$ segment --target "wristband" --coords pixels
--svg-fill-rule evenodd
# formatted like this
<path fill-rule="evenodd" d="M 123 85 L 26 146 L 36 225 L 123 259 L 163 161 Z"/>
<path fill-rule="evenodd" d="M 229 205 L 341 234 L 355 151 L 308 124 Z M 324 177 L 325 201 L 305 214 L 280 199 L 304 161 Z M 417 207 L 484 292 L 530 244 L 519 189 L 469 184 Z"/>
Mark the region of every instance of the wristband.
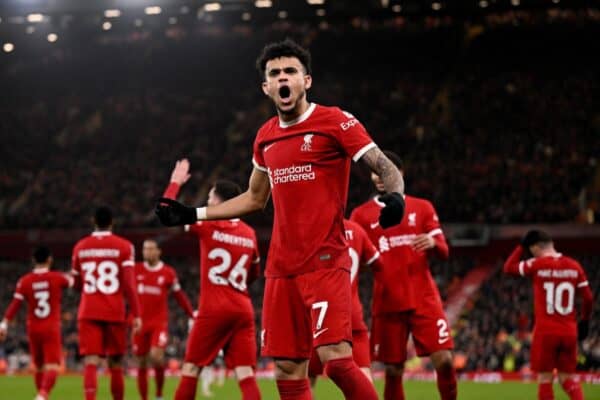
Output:
<path fill-rule="evenodd" d="M 201 208 L 196 208 L 196 214 L 197 220 L 201 221 L 207 219 L 207 207 L 199 207 Z"/>

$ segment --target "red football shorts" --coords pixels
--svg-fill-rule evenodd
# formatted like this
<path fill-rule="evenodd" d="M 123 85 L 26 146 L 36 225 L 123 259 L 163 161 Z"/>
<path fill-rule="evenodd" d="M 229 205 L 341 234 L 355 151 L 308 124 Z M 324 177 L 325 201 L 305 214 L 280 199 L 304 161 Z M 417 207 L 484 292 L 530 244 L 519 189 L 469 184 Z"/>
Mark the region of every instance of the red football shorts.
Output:
<path fill-rule="evenodd" d="M 223 349 L 227 368 L 232 369 L 239 366 L 256 366 L 257 358 L 257 351 L 254 315 L 250 313 L 228 312 L 203 314 L 200 310 L 200 314 L 195 320 L 189 336 L 186 348 L 185 361 L 198 366 L 207 366 L 213 362 L 221 349 Z"/>
<path fill-rule="evenodd" d="M 577 358 L 577 337 L 573 335 L 540 334 L 534 330 L 531 351 L 531 366 L 533 371 L 538 372 L 551 372 L 556 368 L 559 372 L 572 373 L 576 372 Z"/>
<path fill-rule="evenodd" d="M 137 356 L 143 356 L 148 354 L 151 348 L 159 348 L 164 349 L 168 342 L 168 331 L 166 325 L 155 325 L 147 326 L 143 325 L 141 332 L 133 336 L 133 353 Z"/>
<path fill-rule="evenodd" d="M 359 368 L 370 368 L 371 366 L 369 339 L 368 331 L 366 330 L 352 331 L 352 349 L 353 359 Z M 317 352 L 314 348 L 309 362 L 308 373 L 309 376 L 317 376 L 323 374 L 323 366 L 318 356 Z"/>
<path fill-rule="evenodd" d="M 351 311 L 351 284 L 348 270 L 329 268 L 290 277 L 267 278 L 264 296 L 262 322 L 263 330 L 261 334 L 262 355 L 275 358 L 292 359 L 309 359 L 314 348 L 343 341 L 352 342 Z"/>
<path fill-rule="evenodd" d="M 60 329 L 42 330 L 36 329 L 38 330 L 30 330 L 28 333 L 29 347 L 32 360 L 36 368 L 40 368 L 45 364 L 60 364 L 62 356 L 62 346 Z"/>
<path fill-rule="evenodd" d="M 373 317 L 373 323 L 371 335 L 371 347 L 373 359 L 384 363 L 402 363 L 406 361 L 407 355 L 407 342 L 410 333 L 413 339 L 418 356 L 423 357 L 441 350 L 452 350 L 454 345 L 450 332 L 450 328 L 441 305 L 434 306 L 428 302 L 427 307 L 421 306 L 415 310 L 411 311 L 395 313 L 386 313 Z"/>
<path fill-rule="evenodd" d="M 79 339 L 79 346 L 80 354 L 85 355 L 97 355 L 102 356 L 125 355 L 127 347 L 127 326 L 125 322 L 114 322 L 95 320 L 89 320 L 86 319 L 78 321 Z"/>

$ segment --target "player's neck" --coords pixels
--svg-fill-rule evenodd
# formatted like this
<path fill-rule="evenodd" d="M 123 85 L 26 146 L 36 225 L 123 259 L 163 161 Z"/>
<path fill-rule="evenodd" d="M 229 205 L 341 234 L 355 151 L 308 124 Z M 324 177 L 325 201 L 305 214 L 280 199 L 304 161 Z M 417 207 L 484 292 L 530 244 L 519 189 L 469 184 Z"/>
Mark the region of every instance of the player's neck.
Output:
<path fill-rule="evenodd" d="M 154 262 L 146 261 L 146 266 L 151 269 L 155 269 L 161 265 L 162 263 L 163 262 L 159 259 L 160 260 L 155 260 Z"/>
<path fill-rule="evenodd" d="M 288 113 L 283 113 L 280 111 L 278 111 L 278 116 L 280 121 L 284 123 L 288 123 L 298 119 L 310 108 L 310 104 L 304 96 L 298 103 L 292 112 Z"/>
<path fill-rule="evenodd" d="M 554 247 L 546 249 L 540 251 L 539 257 L 556 257 L 560 255 L 555 249 Z"/>
<path fill-rule="evenodd" d="M 35 272 L 40 273 L 45 272 L 49 270 L 49 265 L 45 264 L 35 264 L 33 269 L 34 271 Z"/>

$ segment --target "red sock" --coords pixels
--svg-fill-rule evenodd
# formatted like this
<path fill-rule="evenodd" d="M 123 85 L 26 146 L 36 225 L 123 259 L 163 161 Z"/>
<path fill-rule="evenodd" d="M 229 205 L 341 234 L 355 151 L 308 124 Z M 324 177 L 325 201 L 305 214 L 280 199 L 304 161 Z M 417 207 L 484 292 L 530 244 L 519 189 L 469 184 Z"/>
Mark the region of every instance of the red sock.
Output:
<path fill-rule="evenodd" d="M 148 381 L 147 368 L 143 367 L 139 367 L 138 369 L 137 380 L 137 384 L 139 393 L 142 400 L 147 400 L 148 385 Z"/>
<path fill-rule="evenodd" d="M 165 376 L 165 370 L 164 366 L 154 367 L 155 374 L 156 390 L 156 397 L 162 397 L 164 384 Z"/>
<path fill-rule="evenodd" d="M 583 395 L 580 383 L 571 378 L 567 378 L 562 384 L 562 387 L 569 397 L 570 400 L 583 400 Z"/>
<path fill-rule="evenodd" d="M 198 379 L 196 377 L 182 376 L 175 394 L 174 400 L 191 400 L 195 399 L 197 384 Z"/>
<path fill-rule="evenodd" d="M 87 364 L 84 368 L 84 386 L 85 400 L 96 400 L 97 382 L 97 366 L 92 364 Z"/>
<path fill-rule="evenodd" d="M 442 367 L 436 371 L 437 375 L 437 384 L 440 395 L 442 400 L 457 400 L 457 385 L 455 369 L 451 366 L 446 367 Z"/>
<path fill-rule="evenodd" d="M 42 381 L 40 390 L 39 391 L 45 395 L 48 395 L 51 391 L 55 384 L 57 378 L 58 372 L 59 371 L 53 370 L 47 370 L 44 374 Z"/>
<path fill-rule="evenodd" d="M 36 371 L 34 375 L 36 389 L 38 392 L 41 388 L 43 377 L 43 371 Z"/>
<path fill-rule="evenodd" d="M 359 368 L 354 361 L 352 357 L 347 357 L 328 361 L 325 365 L 325 369 L 326 373 L 341 390 L 347 400 L 378 400 L 378 396 L 372 383 Z"/>
<path fill-rule="evenodd" d="M 304 379 L 300 380 L 277 380 L 276 382 L 280 397 L 281 400 L 312 400 L 312 393 L 310 389 L 310 383 L 308 379 Z"/>
<path fill-rule="evenodd" d="M 403 389 L 403 378 L 404 377 L 390 374 L 386 374 L 385 379 L 384 400 L 405 400 Z"/>
<path fill-rule="evenodd" d="M 554 400 L 553 390 L 551 382 L 545 382 L 543 383 L 539 383 L 538 388 L 538 400 Z"/>
<path fill-rule="evenodd" d="M 110 367 L 111 380 L 110 387 L 113 400 L 124 400 L 124 380 L 123 369 L 120 367 Z"/>
<path fill-rule="evenodd" d="M 261 396 L 256 380 L 254 376 L 249 376 L 249 377 L 242 379 L 239 383 L 240 388 L 242 393 L 242 400 L 261 400 Z"/>

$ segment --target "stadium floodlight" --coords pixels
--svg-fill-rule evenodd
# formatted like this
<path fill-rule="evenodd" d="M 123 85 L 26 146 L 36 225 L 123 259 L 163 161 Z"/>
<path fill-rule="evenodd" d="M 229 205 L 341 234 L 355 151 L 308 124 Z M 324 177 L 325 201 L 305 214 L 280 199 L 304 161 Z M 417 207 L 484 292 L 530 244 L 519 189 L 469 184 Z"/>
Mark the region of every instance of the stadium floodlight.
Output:
<path fill-rule="evenodd" d="M 435 11 L 439 11 L 442 7 L 441 3 L 437 2 L 433 2 L 431 6 L 431 8 Z"/>
<path fill-rule="evenodd" d="M 392 6 L 392 11 L 396 13 L 398 13 L 402 11 L 402 6 L 397 4 L 397 5 Z"/>
<path fill-rule="evenodd" d="M 118 9 L 108 9 L 104 11 L 104 16 L 107 18 L 117 18 L 121 16 L 121 11 Z"/>
<path fill-rule="evenodd" d="M 326 10 L 324 9 L 320 9 L 316 10 L 316 16 L 322 17 L 326 15 Z"/>
<path fill-rule="evenodd" d="M 107 21 L 102 24 L 102 29 L 105 31 L 107 31 L 111 29 L 112 27 L 112 23 Z"/>
<path fill-rule="evenodd" d="M 260 8 L 268 8 L 272 7 L 272 1 L 270 0 L 256 0 L 255 3 L 255 7 Z"/>
<path fill-rule="evenodd" d="M 48 42 L 53 43 L 55 43 L 58 39 L 58 35 L 54 33 L 51 33 L 47 35 L 47 38 Z"/>
<path fill-rule="evenodd" d="M 288 15 L 288 12 L 283 10 L 278 12 L 278 17 L 281 19 L 286 19 Z"/>
<path fill-rule="evenodd" d="M 479 2 L 479 6 L 482 8 L 487 8 L 489 4 L 487 0 L 480 0 Z"/>
<path fill-rule="evenodd" d="M 560 0 L 553 0 L 551 1 L 555 4 L 559 4 L 560 2 Z"/>
<path fill-rule="evenodd" d="M 252 17 L 250 13 L 248 12 L 244 12 L 241 17 L 243 21 L 247 21 L 251 20 Z"/>
<path fill-rule="evenodd" d="M 145 8 L 145 14 L 148 15 L 158 15 L 162 13 L 162 11 L 161 7 L 157 6 L 150 6 Z"/>
<path fill-rule="evenodd" d="M 8 42 L 3 44 L 3 51 L 7 53 L 9 53 L 13 51 L 15 47 L 12 43 Z"/>
<path fill-rule="evenodd" d="M 516 7 L 520 5 L 520 0 L 511 0 L 511 5 Z"/>
<path fill-rule="evenodd" d="M 28 15 L 27 16 L 27 21 L 31 23 L 38 23 L 43 21 L 44 19 L 44 15 L 39 13 L 33 13 Z"/>
<path fill-rule="evenodd" d="M 220 3 L 216 2 L 211 2 L 213 3 L 206 3 L 204 6 L 204 10 L 207 12 L 215 12 L 221 10 L 222 7 Z"/>
<path fill-rule="evenodd" d="M 323 5 L 325 2 L 325 0 L 307 0 L 308 4 L 313 5 Z"/>

